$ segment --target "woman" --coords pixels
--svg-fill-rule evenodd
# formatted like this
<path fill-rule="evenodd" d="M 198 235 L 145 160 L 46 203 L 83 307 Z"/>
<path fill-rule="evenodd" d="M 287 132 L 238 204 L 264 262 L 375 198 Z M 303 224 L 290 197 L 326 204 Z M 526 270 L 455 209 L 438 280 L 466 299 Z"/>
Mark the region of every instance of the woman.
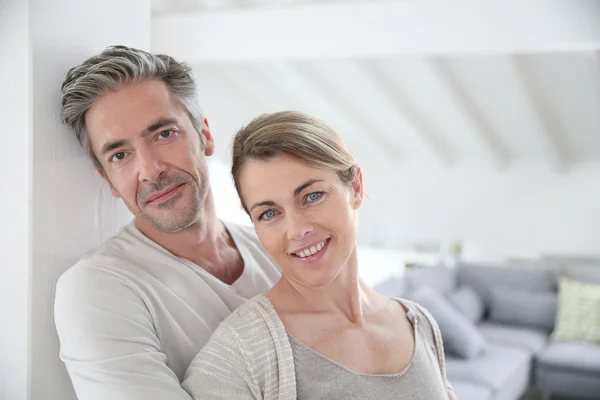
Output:
<path fill-rule="evenodd" d="M 236 188 L 244 208 L 252 220 L 261 243 L 282 269 L 282 277 L 272 290 L 247 302 L 222 323 L 210 341 L 194 360 L 188 370 L 183 386 L 196 399 L 389 399 L 456 399 L 446 380 L 442 342 L 437 325 L 425 310 L 409 301 L 384 297 L 368 287 L 359 277 L 356 244 L 357 212 L 363 200 L 362 173 L 340 138 L 332 129 L 321 121 L 298 112 L 280 112 L 261 116 L 239 131 L 234 139 L 232 172 Z"/>

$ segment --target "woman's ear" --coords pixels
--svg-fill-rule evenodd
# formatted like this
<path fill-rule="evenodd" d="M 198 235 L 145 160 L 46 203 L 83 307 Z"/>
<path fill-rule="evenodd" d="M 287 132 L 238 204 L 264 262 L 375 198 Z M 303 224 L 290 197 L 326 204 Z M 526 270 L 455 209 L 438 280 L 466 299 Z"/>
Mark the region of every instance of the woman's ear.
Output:
<path fill-rule="evenodd" d="M 355 172 L 354 177 L 351 183 L 353 191 L 353 205 L 355 209 L 358 209 L 362 204 L 364 194 L 363 181 L 362 172 L 361 168 L 357 165 L 354 166 Z"/>

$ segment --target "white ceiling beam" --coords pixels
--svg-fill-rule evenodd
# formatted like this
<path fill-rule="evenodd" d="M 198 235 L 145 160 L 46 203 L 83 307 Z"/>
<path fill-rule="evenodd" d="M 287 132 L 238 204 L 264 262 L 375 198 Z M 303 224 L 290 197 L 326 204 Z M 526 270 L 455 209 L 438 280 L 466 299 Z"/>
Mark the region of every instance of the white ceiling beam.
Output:
<path fill-rule="evenodd" d="M 364 138 L 352 133 L 356 122 L 352 119 L 348 119 L 346 115 L 339 112 L 338 105 L 331 102 L 335 100 L 323 95 L 322 89 L 302 75 L 291 64 L 281 61 L 275 61 L 261 67 L 253 66 L 254 73 L 260 80 L 260 85 L 265 86 L 277 96 L 283 103 L 294 109 L 327 119 L 327 122 L 344 131 L 344 141 L 352 148 L 356 150 L 368 147 L 375 152 L 380 150 L 376 143 L 372 141 L 365 141 Z"/>
<path fill-rule="evenodd" d="M 163 15 L 175 12 L 191 12 L 196 11 L 201 4 L 199 0 L 151 0 L 151 10 L 154 18 L 160 15 Z"/>
<path fill-rule="evenodd" d="M 431 54 L 537 52 L 598 48 L 600 41 L 600 2 L 595 0 L 538 0 L 472 1 L 463 0 L 450 2 L 404 1 L 383 1 L 317 4 L 299 4 L 293 7 L 235 8 L 216 12 L 180 13 L 154 16 L 152 24 L 152 51 L 167 53 L 177 58 L 191 62 L 251 61 L 279 59 L 304 59 L 338 57 L 383 57 L 401 54 Z"/>
<path fill-rule="evenodd" d="M 282 62 L 273 62 L 266 64 L 245 64 L 245 67 L 251 72 L 254 79 L 257 90 L 266 90 L 272 93 L 278 99 L 278 103 L 290 109 L 306 109 L 312 102 L 314 105 L 314 100 L 318 93 L 312 92 L 310 88 L 303 82 L 298 82 L 301 78 L 294 75 L 294 71 L 290 69 Z"/>
<path fill-rule="evenodd" d="M 377 67 L 376 63 L 371 61 L 363 61 L 356 64 L 362 70 L 367 78 L 387 100 L 396 105 L 398 109 L 411 123 L 429 146 L 436 157 L 445 166 L 451 166 L 455 161 L 455 157 L 451 149 L 441 136 L 428 121 L 427 117 L 423 115 L 405 95 L 403 90 L 397 87 L 381 69 Z"/>
<path fill-rule="evenodd" d="M 402 150 L 396 142 L 390 138 L 393 132 L 386 132 L 382 131 L 372 122 L 359 105 L 352 101 L 345 95 L 321 73 L 319 72 L 317 67 L 308 63 L 295 64 L 292 69 L 305 80 L 318 89 L 320 95 L 339 112 L 343 113 L 344 117 L 364 133 L 364 137 L 367 141 L 377 143 L 381 151 L 389 156 L 390 160 L 397 161 L 402 157 Z"/>
<path fill-rule="evenodd" d="M 258 108 L 268 110 L 270 105 L 276 102 L 269 94 L 256 89 L 253 85 L 252 80 L 248 76 L 248 69 L 229 65 L 224 65 L 220 66 L 216 65 L 202 65 L 202 71 L 213 79 L 217 79 L 227 88 L 233 93 L 242 98 L 244 103 L 252 106 L 252 108 Z"/>
<path fill-rule="evenodd" d="M 531 103 L 542 128 L 543 137 L 541 141 L 552 168 L 557 172 L 563 172 L 569 169 L 571 161 L 568 152 L 566 143 L 564 139 L 567 133 L 562 122 L 559 117 L 548 100 L 549 96 L 544 91 L 543 85 L 531 70 L 521 56 L 513 56 L 511 59 L 519 82 L 529 97 Z"/>
<path fill-rule="evenodd" d="M 491 124 L 486 118 L 480 106 L 469 95 L 454 73 L 444 61 L 438 58 L 429 58 L 426 61 L 437 78 L 438 78 L 448 94 L 454 99 L 468 120 L 472 124 L 475 131 L 479 136 L 479 140 L 496 166 L 502 169 L 506 167 L 510 161 L 511 157 L 508 149 L 502 142 L 499 136 L 495 131 Z"/>

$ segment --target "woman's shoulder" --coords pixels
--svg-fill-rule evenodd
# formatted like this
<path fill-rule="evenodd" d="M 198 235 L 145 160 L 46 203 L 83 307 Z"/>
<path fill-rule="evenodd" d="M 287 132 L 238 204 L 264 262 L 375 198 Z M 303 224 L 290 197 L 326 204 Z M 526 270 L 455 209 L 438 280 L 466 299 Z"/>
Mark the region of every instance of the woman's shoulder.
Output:
<path fill-rule="evenodd" d="M 195 398 L 214 398 L 217 390 L 220 398 L 255 398 L 255 394 L 271 392 L 277 388 L 278 381 L 269 376 L 269 372 L 283 361 L 278 358 L 278 354 L 286 354 L 281 348 L 280 342 L 281 330 L 277 327 L 276 312 L 264 296 L 256 296 L 242 305 L 220 324 L 209 341 L 196 356 L 188 368 L 183 386 Z M 287 363 L 293 365 L 293 358 L 286 358 Z M 285 335 L 285 329 L 281 327 Z"/>
<path fill-rule="evenodd" d="M 240 306 L 225 319 L 219 326 L 215 333 L 216 334 L 227 332 L 238 334 L 243 334 L 243 336 L 256 336 L 264 332 L 264 329 L 269 329 L 269 326 L 280 322 L 276 312 L 273 307 L 265 296 L 261 294 L 252 298 Z"/>
<path fill-rule="evenodd" d="M 246 377 L 259 392 L 268 392 L 289 385 L 295 389 L 295 377 L 293 373 L 293 354 L 285 328 L 275 309 L 267 298 L 262 294 L 249 300 L 238 308 L 227 318 L 223 321 L 214 333 L 209 342 L 200 352 L 188 370 L 189 377 L 197 382 L 200 377 L 210 377 L 214 375 L 216 370 L 223 369 L 226 380 L 232 374 L 236 374 Z M 279 376 L 272 376 L 273 369 L 279 371 Z"/>
<path fill-rule="evenodd" d="M 254 358 L 260 355 L 264 355 L 276 352 L 281 334 L 285 335 L 285 330 L 274 309 L 263 295 L 248 300 L 225 319 L 215 331 L 208 342 L 197 355 L 190 368 L 200 370 L 204 367 L 208 368 L 216 362 L 223 362 L 230 363 L 236 359 L 246 365 L 259 363 Z"/>
<path fill-rule="evenodd" d="M 395 297 L 391 299 L 401 304 L 404 308 L 409 316 L 412 314 L 421 316 L 421 318 L 426 316 L 428 313 L 424 307 L 417 303 L 411 300 L 404 298 L 399 297 Z"/>
<path fill-rule="evenodd" d="M 434 318 L 426 308 L 420 304 L 414 301 L 403 298 L 394 298 L 392 299 L 400 303 L 407 311 L 407 315 L 410 320 L 414 322 L 416 320 L 424 322 L 420 324 L 423 329 L 428 333 L 429 339 L 434 340 L 435 332 L 439 329 L 436 322 Z"/>
<path fill-rule="evenodd" d="M 226 345 L 240 350 L 245 353 L 254 354 L 270 352 L 281 352 L 290 347 L 286 329 L 273 306 L 266 296 L 261 294 L 252 298 L 240 306 L 221 323 L 214 333 L 209 342 L 219 342 L 221 346 Z"/>

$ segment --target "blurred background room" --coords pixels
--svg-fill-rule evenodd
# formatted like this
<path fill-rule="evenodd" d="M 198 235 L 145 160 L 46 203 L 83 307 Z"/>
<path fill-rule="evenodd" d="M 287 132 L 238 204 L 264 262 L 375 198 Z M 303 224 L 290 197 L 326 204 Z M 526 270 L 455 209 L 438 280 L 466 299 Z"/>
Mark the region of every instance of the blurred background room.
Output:
<path fill-rule="evenodd" d="M 111 44 L 123 44 L 170 55 L 192 65 L 199 88 L 199 97 L 216 141 L 216 152 L 208 165 L 220 218 L 250 225 L 238 201 L 229 173 L 231 141 L 238 128 L 260 113 L 291 109 L 305 111 L 326 121 L 338 130 L 362 167 L 368 197 L 360 211 L 359 243 L 362 277 L 385 295 L 407 297 L 423 303 L 439 321 L 447 346 L 448 374 L 461 400 L 516 400 L 521 398 L 600 399 L 600 0 L 471 1 L 281 0 L 0 0 L 0 51 L 2 55 L 0 109 L 6 126 L 0 164 L 0 252 L 5 255 L 0 282 L 0 400 L 75 399 L 70 382 L 59 356 L 52 312 L 55 280 L 85 252 L 96 247 L 132 218 L 120 201 L 114 199 L 71 133 L 58 120 L 61 81 L 70 67 Z M 563 327 L 576 326 L 577 333 Z"/>

